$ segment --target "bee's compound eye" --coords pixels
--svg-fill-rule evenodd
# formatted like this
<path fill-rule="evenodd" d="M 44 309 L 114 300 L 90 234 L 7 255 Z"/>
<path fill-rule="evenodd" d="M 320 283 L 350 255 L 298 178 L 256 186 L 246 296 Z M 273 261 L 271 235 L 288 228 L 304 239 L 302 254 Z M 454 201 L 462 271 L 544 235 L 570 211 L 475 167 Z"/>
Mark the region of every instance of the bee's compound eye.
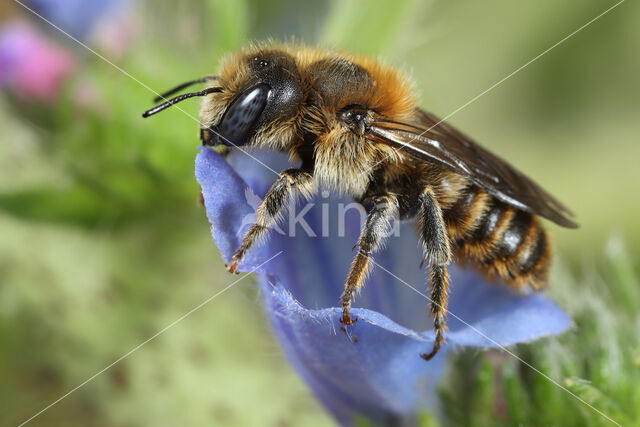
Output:
<path fill-rule="evenodd" d="M 266 105 L 271 89 L 267 84 L 259 84 L 238 95 L 228 108 L 225 113 L 218 128 L 222 143 L 226 145 L 244 145 L 247 141 L 259 118 Z"/>

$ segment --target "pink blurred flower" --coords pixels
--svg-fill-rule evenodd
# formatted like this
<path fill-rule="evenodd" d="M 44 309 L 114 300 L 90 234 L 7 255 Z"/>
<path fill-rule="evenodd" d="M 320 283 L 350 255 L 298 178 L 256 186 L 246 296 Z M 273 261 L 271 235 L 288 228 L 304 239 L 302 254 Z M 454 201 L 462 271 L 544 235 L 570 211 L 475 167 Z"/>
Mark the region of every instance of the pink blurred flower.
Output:
<path fill-rule="evenodd" d="M 25 99 L 34 99 L 50 103 L 55 102 L 65 81 L 76 69 L 76 62 L 70 53 L 47 40 L 34 28 L 24 21 L 13 21 L 0 30 L 0 86 L 7 87 L 16 95 Z"/>
<path fill-rule="evenodd" d="M 136 0 L 29 0 L 29 4 L 41 15 L 74 37 L 87 43 L 98 50 L 110 59 L 116 61 L 124 55 L 131 47 L 140 26 L 140 17 L 135 9 Z"/>
<path fill-rule="evenodd" d="M 92 30 L 90 39 L 105 55 L 114 60 L 119 60 L 130 50 L 137 37 L 140 24 L 140 19 L 138 15 L 130 9 L 122 9 L 124 10 L 114 11 L 110 14 L 97 21 Z"/>

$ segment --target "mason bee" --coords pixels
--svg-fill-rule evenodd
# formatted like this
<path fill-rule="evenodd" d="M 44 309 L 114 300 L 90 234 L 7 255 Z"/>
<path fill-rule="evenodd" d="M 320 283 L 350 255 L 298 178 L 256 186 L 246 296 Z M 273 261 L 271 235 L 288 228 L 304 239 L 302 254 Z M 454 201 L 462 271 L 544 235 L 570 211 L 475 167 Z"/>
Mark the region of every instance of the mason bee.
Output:
<path fill-rule="evenodd" d="M 254 147 L 282 151 L 301 166 L 283 171 L 268 192 L 257 213 L 257 220 L 249 229 L 228 266 L 229 272 L 235 272 L 247 251 L 264 237 L 292 196 L 299 194 L 309 197 L 319 185 L 350 196 L 367 209 L 367 219 L 357 243 L 358 248 L 341 297 L 343 325 L 353 324 L 350 311 L 354 296 L 361 287 L 371 266 L 371 256 L 382 244 L 394 219 L 416 219 L 425 262 L 429 260 L 431 312 L 434 318 L 435 342 L 430 352 L 420 355 L 426 360 L 431 359 L 443 344 L 449 282 L 447 268 L 453 257 L 468 261 L 487 276 L 496 277 L 515 289 L 529 285 L 537 291 L 548 283 L 551 252 L 550 238 L 537 217 L 543 217 L 570 229 L 578 226 L 568 217 L 571 213 L 564 205 L 523 174 L 454 128 L 419 107 L 414 87 L 401 72 L 374 59 L 291 44 L 268 43 L 249 48 L 224 59 L 218 76 L 210 76 L 183 84 L 158 98 L 164 98 L 197 82 L 211 83 L 207 89 L 178 96 L 144 113 L 147 117 L 192 96 L 204 97 L 200 115 L 202 143 L 206 146 Z"/>

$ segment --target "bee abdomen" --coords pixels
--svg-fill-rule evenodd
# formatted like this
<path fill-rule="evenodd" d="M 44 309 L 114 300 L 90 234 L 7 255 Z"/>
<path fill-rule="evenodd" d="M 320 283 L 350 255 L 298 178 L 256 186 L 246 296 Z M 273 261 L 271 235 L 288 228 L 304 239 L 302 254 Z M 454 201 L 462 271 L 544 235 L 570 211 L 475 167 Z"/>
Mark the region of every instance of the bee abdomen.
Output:
<path fill-rule="evenodd" d="M 460 239 L 464 239 L 468 237 L 472 231 L 476 229 L 484 216 L 486 211 L 490 206 L 491 198 L 487 193 L 476 187 L 471 187 L 466 190 L 451 207 L 448 208 L 443 214 L 446 223 L 450 238 L 454 242 Z"/>
<path fill-rule="evenodd" d="M 453 213 L 453 207 L 449 212 L 450 234 L 456 241 L 458 247 L 464 256 L 470 258 L 482 270 L 490 276 L 496 275 L 508 284 L 514 286 L 528 284 L 537 289 L 547 285 L 550 260 L 550 243 L 546 232 L 535 215 L 518 209 L 489 196 L 481 190 L 474 190 L 457 201 L 456 206 L 464 199 L 479 200 L 486 198 L 483 202 L 482 215 L 474 222 L 473 227 L 466 229 L 464 236 L 459 235 L 460 227 L 455 227 L 462 222 L 458 219 L 464 212 Z M 472 202 L 468 207 L 473 207 L 473 203 L 480 202 Z"/>

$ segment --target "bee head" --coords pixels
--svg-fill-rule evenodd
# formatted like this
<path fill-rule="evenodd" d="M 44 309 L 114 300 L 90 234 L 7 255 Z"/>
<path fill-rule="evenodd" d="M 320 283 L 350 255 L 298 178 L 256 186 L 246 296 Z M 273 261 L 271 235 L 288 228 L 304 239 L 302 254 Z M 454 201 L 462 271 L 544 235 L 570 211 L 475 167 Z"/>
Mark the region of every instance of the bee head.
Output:
<path fill-rule="evenodd" d="M 237 57 L 223 65 L 220 76 L 220 82 L 223 89 L 221 93 L 205 98 L 201 112 L 201 137 L 203 144 L 211 146 L 222 145 L 232 146 L 255 145 L 268 139 L 278 138 L 282 139 L 282 124 L 293 118 L 302 105 L 303 97 L 302 82 L 294 58 L 289 54 L 275 50 L 259 51 Z"/>

